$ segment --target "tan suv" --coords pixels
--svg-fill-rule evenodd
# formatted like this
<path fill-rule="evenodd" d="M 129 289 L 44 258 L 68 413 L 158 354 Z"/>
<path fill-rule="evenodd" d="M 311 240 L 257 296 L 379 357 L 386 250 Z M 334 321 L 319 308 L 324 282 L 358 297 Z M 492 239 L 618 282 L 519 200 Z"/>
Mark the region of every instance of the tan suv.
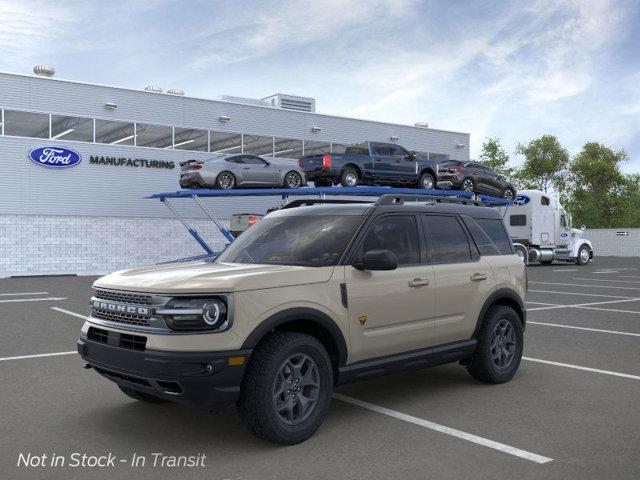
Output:
<path fill-rule="evenodd" d="M 317 430 L 326 415 L 334 386 L 386 373 L 459 361 L 475 379 L 498 384 L 512 379 L 521 361 L 526 313 L 523 299 L 526 291 L 525 265 L 515 253 L 499 213 L 488 207 L 384 195 L 375 203 L 331 204 L 286 208 L 267 215 L 227 247 L 216 260 L 171 264 L 115 272 L 95 281 L 90 315 L 78 340 L 78 350 L 86 365 L 117 384 L 124 393 L 138 400 L 156 403 L 173 401 L 210 408 L 236 403 L 243 419 L 254 434 L 274 442 L 291 445 L 305 440 Z"/>

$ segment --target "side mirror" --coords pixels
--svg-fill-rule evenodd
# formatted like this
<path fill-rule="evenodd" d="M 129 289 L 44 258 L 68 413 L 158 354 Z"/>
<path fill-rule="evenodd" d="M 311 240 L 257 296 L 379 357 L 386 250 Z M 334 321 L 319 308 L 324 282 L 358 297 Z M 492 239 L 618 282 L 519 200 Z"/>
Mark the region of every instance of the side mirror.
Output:
<path fill-rule="evenodd" d="M 586 230 L 587 226 L 586 228 L 586 225 L 583 224 L 580 229 L 582 230 Z"/>
<path fill-rule="evenodd" d="M 359 270 L 369 270 L 373 271 L 394 270 L 398 267 L 398 260 L 396 255 L 392 252 L 388 250 L 371 250 L 366 252 L 365 252 L 360 263 L 353 265 Z"/>
<path fill-rule="evenodd" d="M 408 160 L 413 160 L 417 157 L 416 156 L 415 152 L 412 151 L 407 154 L 405 154 L 404 158 Z"/>
<path fill-rule="evenodd" d="M 264 166 L 267 167 L 271 165 L 271 162 L 265 160 L 265 162 L 266 162 Z"/>

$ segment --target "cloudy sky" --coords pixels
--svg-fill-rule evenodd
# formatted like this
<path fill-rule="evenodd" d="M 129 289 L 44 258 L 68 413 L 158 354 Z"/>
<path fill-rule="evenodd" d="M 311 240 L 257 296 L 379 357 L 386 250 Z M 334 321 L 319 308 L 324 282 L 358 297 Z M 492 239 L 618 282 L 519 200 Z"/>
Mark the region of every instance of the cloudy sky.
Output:
<path fill-rule="evenodd" d="M 102 1 L 56 1 L 0 0 L 0 71 L 30 74 L 33 64 L 53 64 L 60 78 L 136 88 L 150 84 L 184 89 L 188 95 L 212 98 L 222 94 L 259 97 L 279 92 L 315 97 L 319 112 L 410 124 L 425 120 L 432 127 L 472 133 L 472 155 L 477 155 L 485 136 L 499 136 L 511 153 L 516 144 L 546 133 L 554 134 L 574 154 L 584 142 L 594 140 L 628 152 L 631 159 L 623 169 L 640 173 L 640 0 L 511 1 L 317 0 L 211 1 L 182 0 Z"/>

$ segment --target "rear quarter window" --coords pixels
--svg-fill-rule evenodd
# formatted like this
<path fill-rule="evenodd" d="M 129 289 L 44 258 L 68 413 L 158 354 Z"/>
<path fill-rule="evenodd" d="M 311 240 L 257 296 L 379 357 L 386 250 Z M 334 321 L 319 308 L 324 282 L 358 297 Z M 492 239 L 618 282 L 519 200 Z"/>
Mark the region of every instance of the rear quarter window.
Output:
<path fill-rule="evenodd" d="M 511 215 L 510 218 L 510 226 L 525 226 L 526 224 L 526 215 L 522 214 L 519 214 L 515 215 Z"/>
<path fill-rule="evenodd" d="M 513 253 L 513 246 L 511 240 L 508 235 L 503 222 L 501 219 L 473 219 L 469 217 L 464 219 L 474 240 L 480 251 L 481 255 L 508 255 Z"/>

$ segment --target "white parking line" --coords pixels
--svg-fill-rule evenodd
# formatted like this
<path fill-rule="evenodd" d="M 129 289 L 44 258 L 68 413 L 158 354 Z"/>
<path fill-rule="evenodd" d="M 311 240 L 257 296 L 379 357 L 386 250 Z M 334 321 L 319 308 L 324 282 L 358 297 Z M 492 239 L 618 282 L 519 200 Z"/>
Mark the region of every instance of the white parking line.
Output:
<path fill-rule="evenodd" d="M 551 291 L 541 290 L 535 290 L 529 289 L 528 292 L 544 293 L 553 294 L 573 295 L 580 296 L 590 296 L 601 297 L 614 298 L 625 299 L 640 300 L 640 298 L 634 297 L 613 295 L 595 294 L 590 293 L 570 292 Z"/>
<path fill-rule="evenodd" d="M 632 284 L 636 284 L 640 283 L 640 281 L 624 280 L 601 279 L 603 278 L 594 279 L 577 277 L 573 277 L 572 280 L 592 281 L 609 282 L 615 283 Z"/>
<path fill-rule="evenodd" d="M 60 352 L 41 354 L 28 355 L 9 357 L 0 358 L 0 361 L 20 360 L 25 359 L 37 358 L 46 357 L 59 356 L 75 354 L 78 352 L 76 351 L 68 351 L 66 352 Z"/>
<path fill-rule="evenodd" d="M 49 307 L 53 310 L 63 313 L 80 318 L 85 320 L 88 318 L 87 316 L 64 309 L 57 307 Z"/>
<path fill-rule="evenodd" d="M 553 459 L 523 450 L 501 443 L 442 425 L 380 406 L 335 393 L 332 398 L 378 413 L 385 415 L 426 428 L 490 448 L 531 461 L 536 463 L 543 464 L 553 461 Z"/>
<path fill-rule="evenodd" d="M 561 306 L 558 304 L 550 303 L 538 302 L 530 301 L 526 301 L 526 304 L 533 304 L 549 306 Z"/>
<path fill-rule="evenodd" d="M 45 298 L 41 298 L 19 299 L 8 299 L 0 300 L 0 303 L 9 303 L 26 302 L 47 301 L 55 301 L 66 300 L 66 298 L 64 297 L 47 297 Z"/>
<path fill-rule="evenodd" d="M 640 301 L 640 298 L 629 298 L 629 299 L 595 302 L 576 304 L 567 305 L 551 304 L 551 306 L 530 308 L 526 308 L 528 312 L 534 311 L 555 309 L 562 308 L 590 308 L 594 305 L 601 305 L 615 303 L 622 303 Z M 613 309 L 605 309 L 595 308 L 599 310 L 617 311 Z"/>
<path fill-rule="evenodd" d="M 628 275 L 619 275 L 616 277 L 623 278 L 631 278 L 640 279 L 640 276 Z"/>
<path fill-rule="evenodd" d="M 634 336 L 640 337 L 640 333 L 636 333 L 616 331 L 583 327 L 568 325 L 550 323 L 542 322 L 530 321 L 526 321 L 527 325 L 534 324 L 532 325 L 537 325 L 555 327 L 571 329 L 581 330 L 600 333 L 615 334 L 619 335 Z"/>
<path fill-rule="evenodd" d="M 593 285 L 575 284 L 552 282 L 529 281 L 529 284 L 545 284 L 549 285 L 572 286 L 578 287 L 601 288 L 606 288 L 622 290 L 640 290 L 640 287 L 626 287 L 606 285 Z"/>
<path fill-rule="evenodd" d="M 522 357 L 523 360 L 539 363 L 568 368 L 597 373 L 605 374 L 619 377 L 628 378 L 636 380 L 640 380 L 640 376 L 617 372 L 598 369 L 576 365 L 563 363 L 540 359 L 528 357 Z"/>
<path fill-rule="evenodd" d="M 586 306 L 575 306 L 575 308 L 603 311 L 619 313 L 623 313 L 640 314 L 640 311 L 616 309 L 601 308 Z"/>
<path fill-rule="evenodd" d="M 554 269 L 551 271 L 558 272 L 570 272 L 579 271 L 579 269 Z"/>
<path fill-rule="evenodd" d="M 34 295 L 47 295 L 50 293 L 46 292 L 21 292 L 17 293 L 0 293 L 0 296 L 15 296 Z"/>

